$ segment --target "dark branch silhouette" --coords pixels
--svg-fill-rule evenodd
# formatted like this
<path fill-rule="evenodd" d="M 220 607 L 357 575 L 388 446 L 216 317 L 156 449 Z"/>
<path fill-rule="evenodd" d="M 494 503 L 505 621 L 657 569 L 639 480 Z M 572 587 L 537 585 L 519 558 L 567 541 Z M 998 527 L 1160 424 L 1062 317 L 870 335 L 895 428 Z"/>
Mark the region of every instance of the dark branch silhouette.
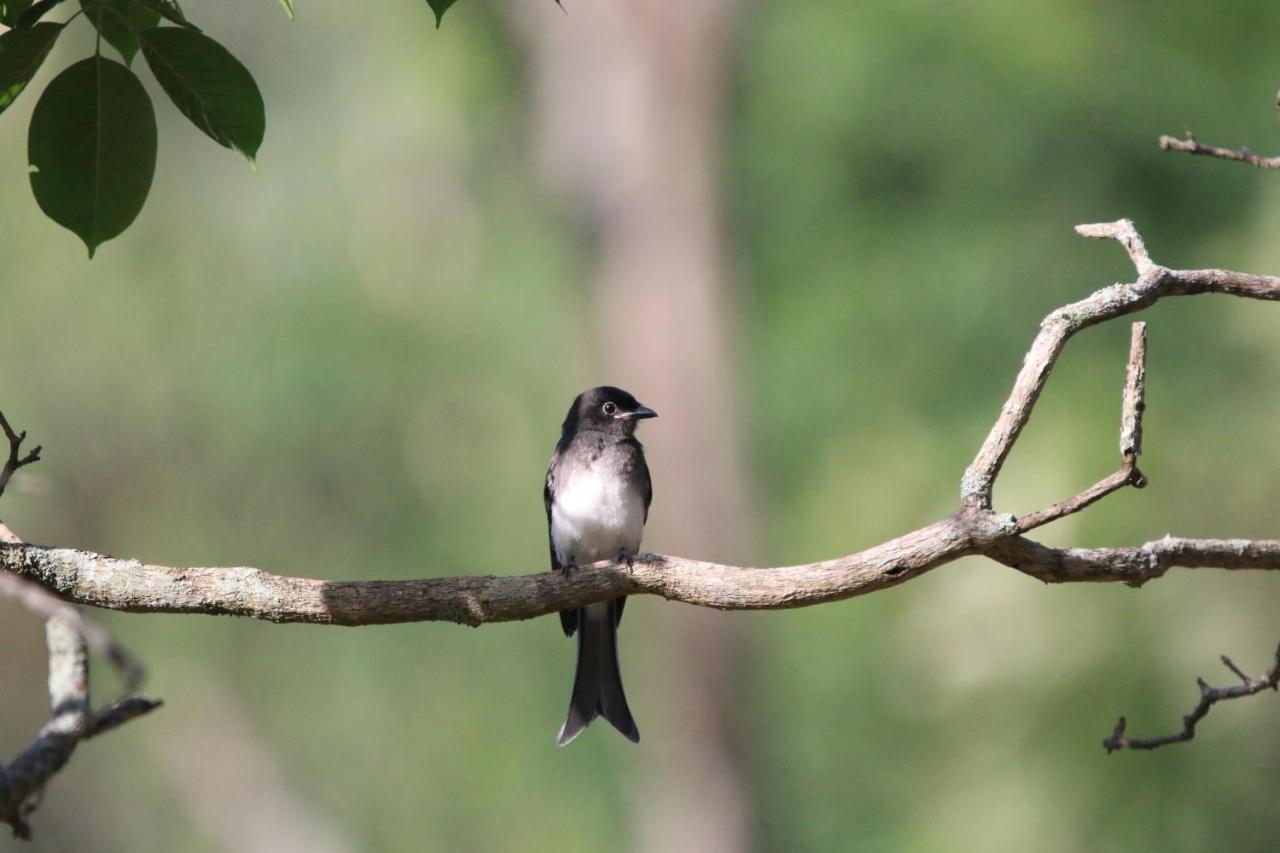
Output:
<path fill-rule="evenodd" d="M 38 445 L 25 455 L 21 454 L 21 444 L 26 438 L 26 432 L 15 433 L 4 415 L 0 411 L 0 428 L 6 437 L 9 446 L 7 459 L 4 465 L 0 470 L 0 496 L 2 496 L 13 474 L 19 469 L 39 460 L 42 448 Z"/>
<path fill-rule="evenodd" d="M 1197 724 L 1207 715 L 1214 704 L 1222 701 L 1254 695 L 1267 689 L 1280 690 L 1280 647 L 1278 647 L 1271 667 L 1261 675 L 1254 677 L 1248 676 L 1225 655 L 1221 657 L 1221 662 L 1241 680 L 1241 684 L 1227 687 L 1212 688 L 1202 679 L 1196 679 L 1201 694 L 1199 702 L 1183 719 L 1183 731 L 1152 738 L 1133 738 L 1126 734 L 1126 717 L 1120 717 L 1113 734 L 1102 743 L 1108 753 L 1122 749 L 1150 750 L 1175 743 L 1188 741 L 1194 738 Z"/>

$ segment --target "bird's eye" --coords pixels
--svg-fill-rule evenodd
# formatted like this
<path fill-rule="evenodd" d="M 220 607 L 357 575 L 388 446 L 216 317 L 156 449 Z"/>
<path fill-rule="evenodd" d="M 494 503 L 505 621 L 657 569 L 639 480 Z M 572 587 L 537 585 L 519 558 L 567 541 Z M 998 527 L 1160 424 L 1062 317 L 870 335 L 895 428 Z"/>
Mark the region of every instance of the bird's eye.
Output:
<path fill-rule="evenodd" d="M 617 412 L 617 405 L 611 401 L 603 404 L 602 408 L 603 414 L 611 416 Z"/>

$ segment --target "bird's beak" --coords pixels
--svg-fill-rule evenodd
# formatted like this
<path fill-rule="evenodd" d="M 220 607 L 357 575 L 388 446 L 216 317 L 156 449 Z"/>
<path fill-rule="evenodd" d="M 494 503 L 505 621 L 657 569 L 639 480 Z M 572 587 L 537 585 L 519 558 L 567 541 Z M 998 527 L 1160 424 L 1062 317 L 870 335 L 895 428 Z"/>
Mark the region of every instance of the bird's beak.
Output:
<path fill-rule="evenodd" d="M 659 416 L 657 412 L 645 406 L 641 405 L 632 411 L 624 414 L 624 416 L 630 419 L 640 419 L 655 418 Z"/>

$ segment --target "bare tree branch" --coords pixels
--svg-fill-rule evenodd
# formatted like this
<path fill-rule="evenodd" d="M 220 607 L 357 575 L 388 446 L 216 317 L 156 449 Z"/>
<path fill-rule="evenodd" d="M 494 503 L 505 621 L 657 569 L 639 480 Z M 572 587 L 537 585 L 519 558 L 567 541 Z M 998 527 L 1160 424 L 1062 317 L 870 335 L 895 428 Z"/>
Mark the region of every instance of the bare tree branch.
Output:
<path fill-rule="evenodd" d="M 1019 519 L 992 511 L 992 488 L 1005 459 L 1026 424 L 1065 343 L 1082 329 L 1141 310 L 1164 297 L 1216 293 L 1263 300 L 1280 300 L 1280 278 L 1217 269 L 1175 270 L 1155 264 L 1130 220 L 1077 226 L 1082 237 L 1116 240 L 1126 250 L 1138 274 L 1133 282 L 1112 284 L 1045 317 L 997 419 L 962 480 L 963 507 L 949 517 L 868 549 L 822 562 L 774 568 L 747 568 L 655 554 L 640 555 L 632 567 L 606 562 L 580 568 L 569 580 L 549 571 L 520 576 L 466 576 L 394 581 L 327 581 L 281 576 L 250 567 L 181 568 L 154 565 L 77 550 L 26 545 L 0 545 L 0 565 L 74 602 L 130 612 L 195 613 L 244 616 L 271 621 L 355 625 L 439 620 L 471 625 L 531 618 L 623 595 L 649 594 L 720 609 L 784 609 L 846 599 L 897 585 L 962 556 L 981 554 L 1047 582 L 1116 581 L 1138 586 L 1174 567 L 1280 570 L 1280 541 L 1164 539 L 1133 547 L 1090 549 L 1048 549 L 1021 534 L 1086 507 L 1118 488 L 1146 482 L 1137 468 L 1143 407 L 1145 327 L 1136 327 L 1131 341 L 1121 425 L 1122 468 L 1079 495 Z"/>
<path fill-rule="evenodd" d="M 1183 140 L 1167 135 L 1159 136 L 1158 145 L 1162 150 L 1188 153 L 1194 156 L 1204 156 L 1224 160 L 1243 163 L 1265 169 L 1280 169 L 1280 156 L 1262 156 L 1245 147 L 1231 149 L 1201 144 L 1188 129 Z M 1280 92 L 1277 92 L 1274 101 L 1276 108 L 1280 110 Z"/>
<path fill-rule="evenodd" d="M 1265 156 L 1259 155 L 1247 148 L 1231 149 L 1201 144 L 1188 132 L 1185 139 L 1180 139 L 1167 135 L 1162 135 L 1159 139 L 1159 145 L 1162 150 L 1188 153 L 1192 155 L 1205 156 L 1223 160 L 1245 163 L 1262 169 L 1280 169 L 1280 156 Z"/>
<path fill-rule="evenodd" d="M 49 656 L 49 683 L 51 718 L 39 732 L 33 744 L 7 766 L 0 764 L 0 822 L 10 823 L 15 837 L 26 839 L 31 835 L 28 817 L 38 807 L 46 785 L 67 763 L 79 742 L 117 727 L 160 706 L 161 702 L 136 696 L 123 699 L 94 714 L 90 706 L 87 645 L 81 633 L 57 616 L 45 622 Z"/>
<path fill-rule="evenodd" d="M 993 522 L 960 514 L 864 551 L 824 562 L 772 568 L 738 567 L 657 554 L 638 554 L 632 568 L 606 561 L 577 568 L 569 580 L 547 572 L 518 576 L 473 576 L 391 581 L 329 581 L 276 575 L 254 568 L 178 568 L 143 564 L 84 551 L 26 546 L 0 546 L 0 563 L 85 604 L 136 613 L 191 613 L 239 616 L 280 623 L 306 623 L 351 626 L 444 620 L 469 625 L 529 619 L 623 595 L 648 594 L 723 610 L 786 609 L 842 600 L 889 588 L 966 555 L 982 554 L 1046 582 L 1119 582 L 1137 586 L 1161 576 L 1171 567 L 1280 570 L 1280 540 L 1212 540 L 1167 538 L 1132 547 L 1088 549 L 1053 549 L 1013 535 L 1017 529 L 1010 516 Z"/>
<path fill-rule="evenodd" d="M 1217 269 L 1175 270 L 1154 263 L 1131 221 L 1077 226 L 1081 236 L 1118 241 L 1138 271 L 1134 282 L 1112 284 L 1045 317 L 992 429 L 961 480 L 962 507 L 944 519 L 865 550 L 822 562 L 774 568 L 738 567 L 657 554 L 640 554 L 631 566 L 606 561 L 576 569 L 571 579 L 546 571 L 520 576 L 466 576 L 394 581 L 328 581 L 282 576 L 249 567 L 180 568 L 154 565 L 78 550 L 28 545 L 11 536 L 0 545 L 0 568 L 32 581 L 66 600 L 121 611 L 234 615 L 279 622 L 303 622 L 349 626 L 439 620 L 471 625 L 531 618 L 624 595 L 650 594 L 719 609 L 783 609 L 851 598 L 895 586 L 963 556 L 980 554 L 1045 582 L 1120 582 L 1137 587 L 1175 567 L 1280 571 L 1280 540 L 1159 539 L 1139 546 L 1111 548 L 1050 548 L 1022 534 L 1086 507 L 1125 485 L 1146 485 L 1136 463 L 1141 452 L 1145 381 L 1145 323 L 1134 324 L 1123 396 L 1120 436 L 1121 468 L 1080 494 L 1018 519 L 992 510 L 992 490 L 1001 468 L 1027 421 L 1067 340 L 1082 329 L 1141 310 L 1164 297 L 1213 293 L 1271 301 L 1280 300 L 1280 278 Z M 1276 668 L 1234 688 L 1204 689 L 1201 706 L 1189 717 L 1184 733 L 1157 740 L 1170 743 L 1191 738 L 1195 724 L 1214 702 L 1276 687 Z M 70 729 L 79 737 L 105 730 L 156 705 L 131 698 L 86 721 L 81 713 Z M 0 817 L 25 827 L 21 805 L 36 787 L 14 788 L 15 770 L 33 763 L 20 759 L 0 777 Z M 1144 742 L 1125 738 L 1122 719 L 1108 747 L 1151 748 Z M 13 461 L 19 440 L 7 427 Z M 36 595 L 37 606 L 48 608 L 48 601 Z"/>
<path fill-rule="evenodd" d="M 1137 457 L 1141 454 L 1142 434 L 1142 415 L 1145 410 L 1146 330 L 1145 322 L 1135 322 L 1131 328 L 1131 345 L 1122 402 L 1122 416 L 1120 440 L 1120 452 L 1127 465 L 1135 468 Z M 1140 488 L 1144 483 L 1136 484 Z"/>
<path fill-rule="evenodd" d="M 125 699 L 95 714 L 90 707 L 87 647 L 79 632 L 56 617 L 45 623 L 49 653 L 49 685 L 51 718 L 39 732 L 33 744 L 7 766 L 0 765 L 0 822 L 10 823 L 15 837 L 26 839 L 31 835 L 28 817 L 38 807 L 46 785 L 68 761 L 80 741 L 109 730 L 159 706 L 161 702 L 135 697 Z"/>
<path fill-rule="evenodd" d="M 1172 567 L 1238 570 L 1280 570 L 1280 540 L 1220 540 L 1176 538 L 1169 536 L 1137 546 L 1109 548 L 1052 548 L 1019 536 L 998 541 L 983 551 L 983 555 L 1047 583 L 1086 582 L 1120 582 L 1137 587 L 1162 576 Z"/>
<path fill-rule="evenodd" d="M 1217 688 L 1210 687 L 1203 679 L 1196 679 L 1201 694 L 1199 702 L 1183 719 L 1183 730 L 1177 733 L 1151 738 L 1134 738 L 1126 735 L 1126 717 L 1120 717 L 1112 735 L 1102 742 L 1108 753 L 1122 749 L 1151 750 L 1175 743 L 1188 741 L 1194 738 L 1197 724 L 1208 714 L 1212 706 L 1218 702 L 1257 694 L 1267 689 L 1280 690 L 1280 647 L 1278 647 L 1271 667 L 1257 678 L 1246 675 L 1225 655 L 1221 657 L 1221 662 L 1241 680 L 1241 685 Z"/>
<path fill-rule="evenodd" d="M 9 450 L 7 459 L 4 465 L 0 470 L 0 495 L 2 495 L 10 479 L 17 470 L 39 460 L 42 448 L 38 445 L 25 455 L 21 455 L 20 448 L 26 437 L 26 432 L 15 433 L 4 415 L 0 411 L 0 428 L 3 432 L 9 444 Z"/>

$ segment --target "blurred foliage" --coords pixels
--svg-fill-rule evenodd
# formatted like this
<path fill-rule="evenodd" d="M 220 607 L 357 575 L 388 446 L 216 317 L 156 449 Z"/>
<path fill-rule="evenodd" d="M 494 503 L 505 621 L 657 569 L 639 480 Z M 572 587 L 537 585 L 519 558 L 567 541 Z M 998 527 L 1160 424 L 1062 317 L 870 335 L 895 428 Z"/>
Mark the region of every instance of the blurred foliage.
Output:
<path fill-rule="evenodd" d="M 228 157 L 179 168 L 201 136 L 174 112 L 163 116 L 152 201 L 127 234 L 89 264 L 71 236 L 33 213 L 21 154 L 34 97 L 19 98 L 0 127 L 0 217 L 6 238 L 0 321 L 0 406 L 46 453 L 4 499 L 3 517 L 27 538 L 176 564 L 255 565 L 307 576 L 367 578 L 540 570 L 546 560 L 540 479 L 568 399 L 594 381 L 587 243 L 533 178 L 521 58 L 494 6 L 465 4 L 440 37 L 418 8 L 383 8 L 353 29 L 347 8 L 311 3 L 294 29 L 268 4 L 207 4 L 201 19 L 255 71 L 274 121 L 253 174 Z M 1041 317 L 1055 307 L 1132 273 L 1120 249 L 1074 236 L 1073 223 L 1134 217 L 1158 263 L 1280 271 L 1280 186 L 1272 174 L 1157 151 L 1154 137 L 1190 125 L 1205 141 L 1276 149 L 1274 48 L 1280 12 L 1273 4 L 998 2 L 979 4 L 818 1 L 751 6 L 739 29 L 723 175 L 740 279 L 736 379 L 750 407 L 750 463 L 765 524 L 758 565 L 844 554 L 932 520 L 954 507 L 960 474 L 989 427 Z M 1280 738 L 1272 696 L 1216 707 L 1192 745 L 1107 757 L 1099 745 L 1123 711 L 1136 735 L 1172 730 L 1195 699 L 1194 676 L 1227 682 L 1218 653 L 1258 671 L 1279 638 L 1274 577 L 1179 571 L 1139 592 L 1112 586 L 1046 588 L 1001 567 L 970 559 L 883 595 L 794 612 L 724 615 L 750 624 L 747 725 L 763 848 L 795 850 L 1267 850 L 1279 829 Z M 288 787 L 356 849 L 615 850 L 631 837 L 645 753 L 603 730 L 554 750 L 574 654 L 553 620 L 469 630 L 442 624 L 344 630 L 209 619 L 108 614 L 103 618 L 151 665 L 151 688 L 170 703 L 153 717 L 85 747 L 56 781 L 35 823 L 38 851 L 216 850 L 228 842 L 187 791 L 266 784 L 232 776 L 182 738 L 241 718 Z M 1053 544 L 1135 543 L 1162 535 L 1275 536 L 1280 492 L 1280 316 L 1273 305 L 1200 297 L 1167 302 L 1142 315 L 1150 324 L 1145 492 L 1126 491 L 1043 532 Z M 996 492 L 999 509 L 1020 513 L 1060 498 L 1114 468 L 1128 325 L 1112 322 L 1071 343 Z M 35 619 L 4 607 L 0 754 L 13 755 L 42 721 L 44 651 Z M 668 663 L 647 654 L 642 637 L 661 601 L 641 599 L 628 608 L 624 666 L 637 718 L 662 701 Z M 65 32 L 38 81 L 91 50 L 88 28 Z M 655 460 L 655 513 L 662 508 L 661 460 Z"/>

